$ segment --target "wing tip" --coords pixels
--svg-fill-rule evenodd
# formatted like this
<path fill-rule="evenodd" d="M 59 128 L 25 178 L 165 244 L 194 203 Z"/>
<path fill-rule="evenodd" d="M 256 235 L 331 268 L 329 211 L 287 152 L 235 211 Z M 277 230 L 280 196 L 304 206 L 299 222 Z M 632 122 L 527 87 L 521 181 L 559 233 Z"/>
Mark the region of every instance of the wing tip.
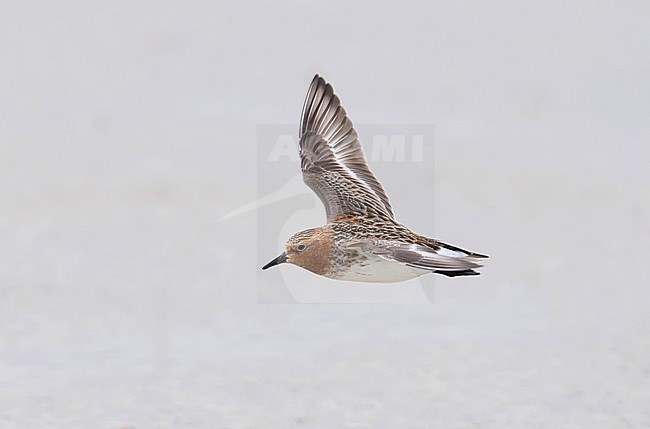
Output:
<path fill-rule="evenodd" d="M 310 88 L 321 85 L 329 85 L 322 76 L 321 76 L 317 73 L 316 73 L 313 78 L 310 85 Z"/>
<path fill-rule="evenodd" d="M 487 255 L 472 252 L 466 257 L 470 258 L 475 259 L 489 259 L 489 256 Z"/>
<path fill-rule="evenodd" d="M 463 257 L 471 259 L 479 259 L 477 260 L 485 259 L 489 259 L 489 255 L 482 254 L 464 249 L 435 239 L 434 247 L 435 250 L 444 249 L 454 252 L 462 254 Z"/>
<path fill-rule="evenodd" d="M 323 98 L 327 97 L 331 98 L 336 97 L 332 86 L 323 79 L 319 74 L 315 74 L 308 89 L 303 105 L 300 122 L 299 131 L 299 137 L 303 136 L 305 132 L 309 131 L 313 127 L 313 123 L 317 118 L 315 117 L 318 109 L 313 109 L 315 103 L 317 108 Z"/>

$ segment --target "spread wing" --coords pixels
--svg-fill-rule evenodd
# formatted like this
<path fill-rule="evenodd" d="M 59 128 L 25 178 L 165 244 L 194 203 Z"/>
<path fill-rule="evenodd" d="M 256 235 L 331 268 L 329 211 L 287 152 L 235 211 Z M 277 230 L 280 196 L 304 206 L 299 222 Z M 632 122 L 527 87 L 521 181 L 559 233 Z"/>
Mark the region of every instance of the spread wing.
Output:
<path fill-rule="evenodd" d="M 334 93 L 332 86 L 316 75 L 311 84 L 303 108 L 300 126 L 300 156 L 304 182 L 314 191 L 324 204 L 328 221 L 346 213 L 363 213 L 372 212 L 395 219 L 386 192 L 367 166 L 358 136 L 339 99 Z"/>

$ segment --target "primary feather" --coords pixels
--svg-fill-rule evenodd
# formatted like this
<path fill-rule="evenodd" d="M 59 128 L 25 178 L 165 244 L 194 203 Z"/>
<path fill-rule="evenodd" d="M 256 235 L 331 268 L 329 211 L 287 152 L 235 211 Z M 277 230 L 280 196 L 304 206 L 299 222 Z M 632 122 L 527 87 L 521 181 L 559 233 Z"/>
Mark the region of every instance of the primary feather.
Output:
<path fill-rule="evenodd" d="M 311 84 L 303 108 L 300 126 L 300 147 L 301 167 L 305 183 L 314 191 L 324 204 L 328 220 L 332 220 L 339 215 L 351 212 L 364 212 L 371 211 L 394 218 L 392 208 L 384 189 L 367 166 L 358 136 L 339 99 L 333 92 L 333 88 L 316 74 Z"/>

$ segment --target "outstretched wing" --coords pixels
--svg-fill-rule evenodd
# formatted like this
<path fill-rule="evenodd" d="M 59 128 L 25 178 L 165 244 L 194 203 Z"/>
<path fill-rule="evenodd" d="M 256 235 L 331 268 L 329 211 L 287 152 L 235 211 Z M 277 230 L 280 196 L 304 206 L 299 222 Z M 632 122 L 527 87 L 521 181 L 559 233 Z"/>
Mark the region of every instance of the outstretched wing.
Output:
<path fill-rule="evenodd" d="M 303 108 L 300 126 L 300 156 L 304 182 L 314 191 L 324 204 L 328 221 L 346 213 L 363 213 L 372 212 L 394 218 L 391 205 L 385 191 L 367 166 L 358 136 L 339 99 L 334 93 L 332 86 L 316 74 L 311 84 Z"/>

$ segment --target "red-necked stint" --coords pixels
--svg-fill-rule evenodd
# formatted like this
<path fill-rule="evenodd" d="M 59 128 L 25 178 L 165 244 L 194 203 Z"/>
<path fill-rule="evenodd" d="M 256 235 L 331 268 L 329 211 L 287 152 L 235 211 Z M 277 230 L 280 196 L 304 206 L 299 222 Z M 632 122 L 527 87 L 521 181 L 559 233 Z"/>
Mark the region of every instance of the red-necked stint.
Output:
<path fill-rule="evenodd" d="M 480 274 L 474 269 L 481 267 L 482 260 L 489 256 L 472 252 L 419 235 L 397 222 L 385 191 L 367 166 L 358 136 L 332 87 L 316 74 L 311 84 L 303 107 L 300 125 L 299 151 L 304 182 L 315 192 L 325 206 L 327 225 L 298 232 L 288 240 L 283 253 L 262 268 L 266 269 L 285 262 L 299 266 L 319 275 L 338 280 L 384 283 L 400 282 L 429 273 L 436 273 L 451 277 Z"/>

